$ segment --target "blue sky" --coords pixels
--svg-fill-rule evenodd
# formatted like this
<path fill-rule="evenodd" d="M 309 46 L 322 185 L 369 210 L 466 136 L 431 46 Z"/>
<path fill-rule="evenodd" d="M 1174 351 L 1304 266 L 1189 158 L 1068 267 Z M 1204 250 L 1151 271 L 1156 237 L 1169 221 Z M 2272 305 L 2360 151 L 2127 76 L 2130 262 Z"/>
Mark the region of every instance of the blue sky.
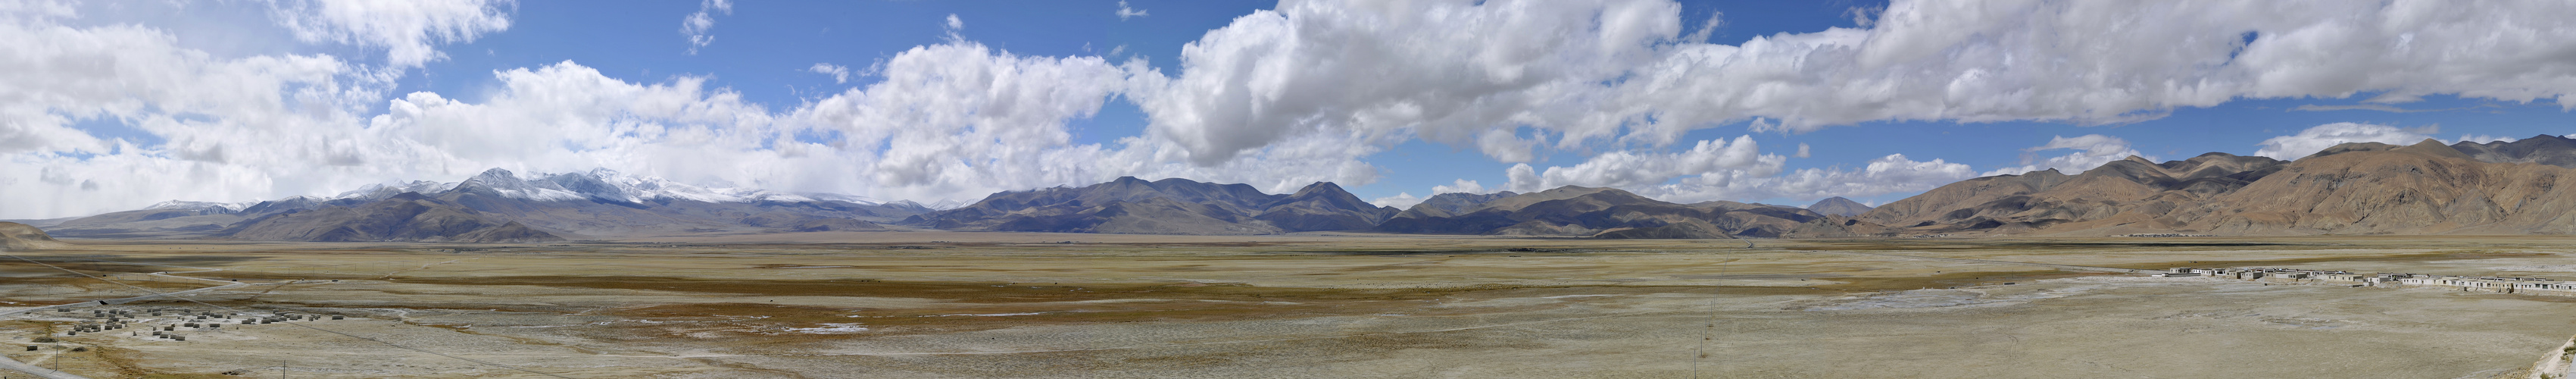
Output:
<path fill-rule="evenodd" d="M 423 75 L 405 80 L 403 88 L 469 96 L 493 84 L 490 71 L 574 61 L 628 81 L 651 82 L 675 75 L 706 76 L 758 103 L 783 108 L 880 79 L 860 77 L 845 84 L 806 69 L 819 62 L 860 69 L 911 47 L 946 41 L 945 16 L 955 14 L 967 25 L 956 35 L 1022 55 L 1140 57 L 1157 69 L 1179 72 L 1179 48 L 1241 15 L 1273 6 L 1276 1 L 1136 1 L 1126 3 L 1148 15 L 1120 19 L 1116 1 L 806 2 L 736 4 L 730 14 L 716 14 L 715 42 L 687 55 L 688 42 L 673 31 L 672 15 L 696 12 L 701 4 L 682 2 L 567 1 L 518 3 L 512 30 L 451 47 L 451 60 L 429 64 Z M 2128 139 L 2138 150 L 2164 159 L 2181 159 L 2207 152 L 2253 153 L 2259 141 L 2321 124 L 2355 122 L 2407 127 L 2442 126 L 2445 140 L 2469 134 L 2516 138 L 2576 132 L 2558 106 L 2449 97 L 2405 106 L 2420 109 L 2479 108 L 2407 114 L 2374 110 L 2290 111 L 2300 105 L 2354 105 L 2360 98 L 2245 100 L 2207 108 L 2177 108 L 2171 117 L 2126 124 L 2083 125 L 2060 122 L 1872 122 L 1805 133 L 1763 136 L 1784 145 L 1806 142 L 1824 146 L 1812 158 L 1789 161 L 1788 169 L 1855 166 L 1889 154 L 1942 159 L 1983 169 L 2023 164 L 2024 148 L 2045 144 L 2051 137 L 2102 134 Z M 1684 20 L 1702 20 L 1722 11 L 1722 23 L 1709 35 L 1709 43 L 1739 44 L 1752 37 L 1856 27 L 1852 8 L 1885 8 L 1885 2 L 1683 1 L 1681 14 Z M 1348 188 L 1367 199 L 1410 193 L 1427 196 L 1430 188 L 1461 178 L 1499 184 L 1510 164 L 1494 162 L 1470 148 L 1414 140 L 1365 160 L 1385 170 L 1383 179 Z M 1110 102 L 1094 117 L 1072 121 L 1077 142 L 1104 143 L 1141 133 L 1149 121 L 1132 103 Z M 1693 131 L 1690 139 L 1730 138 L 1746 132 L 1740 125 Z M 1585 150 L 1554 151 L 1537 162 L 1581 162 L 1587 155 Z M 1801 205 L 1811 198 L 1728 198 Z M 1860 198 L 1873 203 L 1893 201 L 1919 190 Z"/>
<path fill-rule="evenodd" d="M 0 80 L 29 100 L 0 111 L 2 195 L 54 201 L 0 210 L 0 218 L 74 216 L 177 200 L 232 202 L 332 194 L 366 184 L 405 180 L 457 181 L 489 167 L 552 173 L 604 168 L 713 187 L 856 194 L 882 200 L 971 201 L 991 192 L 1091 183 L 1126 175 L 1250 183 L 1273 192 L 1334 180 L 1364 198 L 1399 207 L 1444 189 L 1532 191 L 1561 185 L 1614 186 L 1674 202 L 1725 200 L 1801 205 L 1831 195 L 1880 204 L 1963 178 L 2052 168 L 2075 172 L 2134 153 L 2168 161 L 2213 152 L 2293 158 L 2334 142 L 2519 138 L 2574 133 L 2563 95 L 2576 89 L 2563 6 L 2511 4 L 2452 7 L 2344 2 L 2077 4 L 1995 2 L 1565 1 L 853 1 L 803 2 L 434 0 L 375 6 L 353 0 L 280 0 L 231 2 L 57 1 L 0 9 L 0 42 L 23 52 Z"/>

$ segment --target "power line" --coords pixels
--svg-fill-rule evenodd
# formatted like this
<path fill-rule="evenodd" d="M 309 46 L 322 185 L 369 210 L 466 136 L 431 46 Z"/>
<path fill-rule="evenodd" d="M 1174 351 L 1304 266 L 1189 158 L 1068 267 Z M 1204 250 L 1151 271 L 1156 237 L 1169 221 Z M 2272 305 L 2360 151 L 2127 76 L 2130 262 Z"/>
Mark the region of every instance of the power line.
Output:
<path fill-rule="evenodd" d="M 513 366 L 495 363 L 409 347 L 373 338 L 360 336 L 294 323 L 285 323 L 288 325 L 374 342 L 397 348 L 518 371 L 545 376 L 570 379 L 564 376 L 525 369 Z M 235 312 L 249 312 L 241 309 L 211 304 L 188 298 L 167 296 L 167 294 L 101 277 L 48 264 L 12 254 L 0 253 L 0 256 L 6 256 L 31 263 L 68 272 L 145 292 L 161 297 L 173 298 L 184 301 Z"/>

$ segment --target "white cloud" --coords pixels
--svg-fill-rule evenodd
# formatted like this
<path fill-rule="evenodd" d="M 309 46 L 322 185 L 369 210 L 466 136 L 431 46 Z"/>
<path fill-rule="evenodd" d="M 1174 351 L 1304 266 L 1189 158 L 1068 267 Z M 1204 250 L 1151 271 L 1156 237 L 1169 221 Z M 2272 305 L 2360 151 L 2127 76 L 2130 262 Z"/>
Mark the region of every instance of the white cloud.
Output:
<path fill-rule="evenodd" d="M 1179 77 L 1148 77 L 1132 95 L 1151 118 L 1151 133 L 1177 144 L 1192 162 L 1217 162 L 1285 140 L 1322 135 L 1392 143 L 1405 133 L 1462 147 L 1474 141 L 1491 156 L 1507 159 L 1522 157 L 1517 144 L 1486 137 L 1488 131 L 1515 125 L 1547 126 L 1573 123 L 1600 102 L 1598 85 L 1657 58 L 1654 44 L 1674 38 L 1681 29 L 1677 4 L 1652 0 L 1620 0 L 1603 3 L 1505 0 L 1481 3 L 1421 1 L 1284 1 L 1273 10 L 1256 11 L 1183 47 Z M 1556 141 L 1560 146 L 1580 142 L 1570 138 Z M 1600 124 L 1598 130 L 1616 129 L 1616 125 Z"/>
<path fill-rule="evenodd" d="M 5 209 L 3 217 L 51 217 L 127 208 L 169 199 L 233 201 L 332 192 L 389 179 L 449 179 L 493 166 L 556 172 L 600 167 L 697 183 L 859 194 L 888 199 L 972 198 L 988 191 L 1091 183 L 1124 174 L 1244 183 L 1281 193 L 1319 179 L 1358 185 L 1377 179 L 1378 170 L 1360 159 L 1415 138 L 1475 149 L 1500 162 L 1529 162 L 1551 150 L 1611 150 L 1569 167 L 1512 166 L 1499 190 L 1571 184 L 1620 186 L 1669 200 L 1856 197 L 1915 190 L 1976 174 L 1964 165 L 1887 155 L 1860 168 L 1782 170 L 1786 156 L 1758 153 L 1749 137 L 1689 145 L 1688 131 L 1743 123 L 1757 131 L 1803 132 L 1833 125 L 1889 120 L 2127 122 L 2241 98 L 2340 97 L 2372 93 L 2371 105 L 2438 95 L 2576 105 L 2576 29 L 2555 27 L 2576 15 L 2576 4 L 2429 2 L 1895 2 L 1882 11 L 1860 11 L 1866 28 L 1769 35 L 1731 46 L 1694 42 L 1676 4 L 1662 0 L 1291 1 L 1242 17 L 1184 47 L 1176 73 L 1098 57 L 1024 57 L 963 40 L 957 16 L 945 17 L 946 42 L 900 52 L 858 74 L 885 80 L 787 109 L 767 109 L 692 77 L 651 83 L 621 81 L 573 63 L 499 71 L 490 95 L 390 94 L 391 78 L 442 56 L 434 47 L 508 29 L 510 21 L 499 1 L 277 0 L 277 20 L 301 41 L 385 48 L 385 68 L 327 55 L 225 55 L 178 47 L 171 32 L 139 24 L 71 27 L 55 19 L 77 16 L 59 3 L 0 2 L 0 114 L 0 197 L 53 200 Z M 1101 144 L 1074 143 L 1066 124 L 1120 98 L 1133 100 L 1150 118 L 1146 133 Z M 2032 158 L 2024 167 L 2098 166 L 2097 144 L 2074 141 L 2067 155 Z M 2302 133 L 2265 142 L 2267 156 L 2301 156 L 2337 134 Z M 69 125 L 98 119 L 127 124 L 161 142 L 108 139 Z M 683 28 L 694 50 L 729 2 L 710 1 Z M 167 182 L 206 183 L 174 190 Z"/>
<path fill-rule="evenodd" d="M 2294 160 L 2342 143 L 2357 142 L 2375 142 L 2399 145 L 2410 145 L 2429 138 L 2431 133 L 2438 133 L 2438 127 L 2428 127 L 2420 129 L 2409 129 L 2383 125 L 2340 122 L 2311 127 L 2293 135 L 2270 138 L 2258 144 L 2259 148 L 2254 155 L 2286 160 Z"/>
<path fill-rule="evenodd" d="M 846 84 L 850 75 L 850 71 L 847 67 L 825 63 L 817 63 L 808 69 L 808 71 L 833 77 L 837 84 Z"/>
<path fill-rule="evenodd" d="M 861 179 L 879 186 L 920 188 L 925 193 L 949 195 L 999 189 L 1036 188 L 1097 178 L 1115 167 L 1094 166 L 1108 152 L 1096 145 L 1071 146 L 1065 120 L 1090 116 L 1125 83 L 1127 69 L 1094 57 L 1062 58 L 1017 56 L 969 42 L 916 47 L 886 61 L 883 81 L 814 102 L 791 116 L 798 122 L 842 135 L 831 146 L 871 153 L 857 171 L 867 174 Z"/>
<path fill-rule="evenodd" d="M 1811 146 L 1805 143 L 1799 143 L 1797 152 L 1792 156 L 1795 158 L 1809 158 L 1811 155 Z"/>
<path fill-rule="evenodd" d="M 15 216 L 53 217 L 92 213 L 182 197 L 237 199 L 304 184 L 245 180 L 268 172 L 348 172 L 363 150 L 361 131 L 332 127 L 356 125 L 363 100 L 374 95 L 376 75 L 329 56 L 283 55 L 225 59 L 178 46 L 175 35 L 131 24 L 72 28 L 41 17 L 0 17 L 0 84 L 0 134 L 0 194 L 0 198 L 43 200 L 14 202 L 0 213 Z M 126 124 L 160 142 L 97 137 L 70 125 L 83 120 Z"/>
<path fill-rule="evenodd" d="M 1760 36 L 1739 45 L 1706 44 L 1684 35 L 1678 7 L 1663 1 L 1291 2 L 1243 17 L 1184 48 L 1180 76 L 1143 86 L 1136 99 L 1152 118 L 1151 132 L 1182 146 L 1194 161 L 1212 161 L 1302 135 L 1410 135 L 1455 146 L 1475 146 L 1501 161 L 1519 161 L 1518 145 L 1491 138 L 1498 129 L 1554 149 L 1590 149 L 1605 141 L 1644 147 L 1666 147 L 1691 130 L 1751 122 L 1751 129 L 1793 132 L 1872 121 L 1909 120 L 1980 122 L 2033 120 L 2107 125 L 2158 118 L 2175 108 L 2210 106 L 2241 98 L 2345 97 L 2375 92 L 2374 102 L 2402 102 L 2434 93 L 2510 101 L 2552 100 L 2576 110 L 2576 62 L 2558 58 L 2576 53 L 2576 30 L 2553 27 L 2576 14 L 2576 4 L 2536 3 L 2167 1 L 2163 2 L 1974 2 L 1898 1 L 1883 9 L 1854 10 L 1869 26 Z"/>
<path fill-rule="evenodd" d="M 1178 146 L 1146 134 L 1107 144 L 1073 144 L 1066 121 L 1091 116 L 1145 72 L 1142 60 L 1116 65 L 1097 57 L 1030 57 L 957 40 L 900 52 L 864 72 L 885 80 L 786 110 L 769 110 L 691 76 L 654 84 L 624 81 L 571 62 L 494 72 L 497 86 L 474 102 L 425 91 L 384 99 L 374 73 L 327 56 L 257 56 L 226 60 L 174 45 L 170 34 L 141 26 L 63 27 L 42 18 L 0 19 L 0 85 L 15 89 L 0 95 L 0 171 L 0 197 L 50 200 L 0 210 L 0 217 L 62 217 L 121 210 L 170 199 L 239 201 L 337 193 L 361 185 L 399 179 L 455 180 L 493 166 L 521 171 L 564 172 L 603 168 L 697 184 L 803 192 L 841 192 L 892 200 L 972 200 L 990 192 L 1093 183 L 1124 175 L 1245 183 L 1282 193 L 1319 180 L 1359 186 L 1375 180 L 1380 170 L 1357 159 L 1381 151 L 1384 141 L 1325 135 L 1300 135 L 1214 163 L 1188 162 Z M 98 137 L 69 126 L 72 122 L 100 118 L 117 120 L 167 142 L 155 145 Z M 364 115 L 369 104 L 384 104 L 384 114 Z"/>
<path fill-rule="evenodd" d="M 1650 131 L 1757 117 L 1778 118 L 1790 131 L 1878 120 L 1955 120 L 1959 121 L 2050 120 L 2084 123 L 2115 123 L 2160 117 L 2171 108 L 2208 106 L 2238 98 L 2339 97 L 2384 90 L 2394 102 L 2438 92 L 2511 101 L 2558 99 L 2562 106 L 2575 106 L 2576 62 L 2546 57 L 2576 53 L 2576 30 L 2555 27 L 2557 20 L 2576 13 L 2576 4 L 2545 3 L 2464 5 L 2429 1 L 2369 2 L 1971 2 L 1901 1 L 1891 4 L 1870 29 L 1842 29 L 1759 38 L 1739 46 L 1677 44 L 1664 61 L 1642 70 L 1650 79 L 1624 82 L 1620 99 L 1641 103 L 1639 111 L 1622 114 Z"/>
<path fill-rule="evenodd" d="M 1384 207 L 1391 207 L 1401 209 L 1409 208 L 1426 200 L 1425 198 L 1417 197 L 1408 193 L 1399 193 L 1398 195 L 1378 198 L 1370 201 L 1371 204 Z"/>
<path fill-rule="evenodd" d="M 807 165 L 826 165 L 839 154 L 785 138 L 765 108 L 742 101 L 737 93 L 706 88 L 704 78 L 682 77 L 660 84 L 635 84 L 607 77 L 595 70 L 568 61 L 535 69 L 514 69 L 495 73 L 502 87 L 482 103 L 469 103 L 421 91 L 391 101 L 387 113 L 368 120 L 366 129 L 376 134 L 367 140 L 410 148 L 380 159 L 415 166 L 432 165 L 437 168 L 410 173 L 416 177 L 444 177 L 467 174 L 493 167 L 542 172 L 569 172 L 600 168 L 645 173 L 692 183 L 718 183 L 785 190 L 812 190 L 811 183 L 799 183 L 775 175 Z M 829 172 L 797 172 L 820 176 Z"/>
<path fill-rule="evenodd" d="M 1457 179 L 1452 184 L 1436 186 L 1432 189 L 1432 194 L 1436 196 L 1440 194 L 1455 193 L 1486 194 L 1499 191 L 1499 189 L 1489 190 L 1477 181 L 1462 179 Z"/>
<path fill-rule="evenodd" d="M 1778 172 L 1785 158 L 1778 155 L 1760 154 L 1759 148 L 1750 136 L 1741 136 L 1731 142 L 1724 140 L 1701 141 L 1690 150 L 1672 153 L 1640 153 L 1628 151 L 1615 151 L 1598 154 L 1575 166 L 1551 167 L 1538 173 L 1533 182 L 1516 177 L 1505 186 L 1517 192 L 1530 192 L 1563 186 L 1640 188 L 1662 184 L 1677 177 L 1729 173 L 1747 173 L 1759 176 L 1769 176 Z"/>
<path fill-rule="evenodd" d="M 1115 14 L 1123 21 L 1132 17 L 1144 17 L 1148 16 L 1148 12 L 1143 9 L 1135 9 L 1131 8 L 1126 1 L 1122 0 L 1118 2 L 1118 9 Z"/>
<path fill-rule="evenodd" d="M 2509 142 L 2518 141 L 2520 138 L 2494 136 L 2488 135 L 2477 135 L 2463 134 L 2457 140 L 2445 141 L 2450 143 L 2467 142 L 2478 143 L 2501 142 Z"/>
<path fill-rule="evenodd" d="M 1682 203 L 1722 200 L 1790 199 L 1808 201 L 1834 196 L 1861 197 L 1926 190 L 1979 175 L 1967 165 L 1938 160 L 1916 162 L 1900 154 L 1881 157 L 1856 170 L 1837 168 L 1813 168 L 1782 172 L 1786 158 L 1775 154 L 1761 154 L 1750 136 L 1741 136 L 1730 143 L 1724 140 L 1700 141 L 1692 151 L 1663 154 L 1645 154 L 1623 151 L 1603 153 L 1577 165 L 1539 170 L 1522 163 L 1505 171 L 1511 181 L 1504 186 L 1518 192 L 1529 192 L 1569 185 L 1620 188 L 1659 200 Z"/>
<path fill-rule="evenodd" d="M 435 50 L 434 44 L 471 41 L 483 34 L 505 30 L 510 26 L 509 16 L 500 9 L 510 0 L 271 0 L 276 21 L 293 32 L 298 39 L 308 42 L 328 42 L 385 48 L 389 65 L 396 67 L 417 67 L 427 62 L 442 59 L 446 55 Z"/>
<path fill-rule="evenodd" d="M 969 41 L 913 48 L 884 62 L 884 81 L 822 99 L 792 112 L 789 122 L 840 136 L 824 144 L 857 155 L 852 176 L 863 182 L 845 188 L 864 188 L 864 195 L 881 198 L 916 199 L 1102 182 L 1119 176 L 1190 178 L 1194 180 L 1251 184 L 1266 191 L 1285 192 L 1316 181 L 1334 181 L 1351 186 L 1375 180 L 1378 169 L 1358 160 L 1381 149 L 1372 141 L 1356 142 L 1336 136 L 1311 136 L 1281 142 L 1235 158 L 1211 164 L 1184 163 L 1176 146 L 1148 135 L 1120 139 L 1114 145 L 1074 144 L 1067 121 L 1094 115 L 1113 95 L 1129 89 L 1131 80 L 1147 71 L 1142 61 L 1113 64 L 1099 57 L 1040 57 L 1012 55 Z"/>
<path fill-rule="evenodd" d="M 1901 154 L 1893 154 L 1872 160 L 1856 171 L 1838 168 L 1809 168 L 1774 176 L 1764 176 L 1751 172 L 1736 172 L 1687 178 L 1675 184 L 1638 189 L 1639 194 L 1673 202 L 1694 202 L 1716 200 L 1790 199 L 1800 201 L 1811 201 L 1828 197 L 1866 197 L 1897 193 L 1919 192 L 1978 176 L 1968 165 L 1948 162 L 1938 159 L 1927 161 L 1914 161 Z"/>
<path fill-rule="evenodd" d="M 2070 138 L 2054 135 L 2049 142 L 2040 146 L 2025 149 L 2019 166 L 2002 168 L 1986 172 L 1985 175 L 1997 175 L 2016 174 L 2051 169 L 2056 169 L 2065 174 L 2074 174 L 2093 169 L 2107 163 L 2125 159 L 2130 156 L 2137 156 L 2154 161 L 2155 157 L 2141 153 L 2123 139 L 2099 134 L 2092 134 Z M 2075 151 L 2066 155 L 2040 158 L 2039 152 L 2064 149 Z"/>
<path fill-rule="evenodd" d="M 1517 163 L 1529 161 L 1535 157 L 1534 151 L 1539 142 L 1522 139 L 1512 133 L 1512 129 L 1491 129 L 1479 134 L 1476 140 L 1480 151 L 1497 162 Z"/>
<path fill-rule="evenodd" d="M 2468 110 L 2483 108 L 2492 108 L 2497 106 L 2491 104 L 2463 107 L 2428 109 L 2411 109 L 2382 104 L 2334 105 L 2323 105 L 2309 104 L 2291 108 L 2291 111 L 2323 112 L 2347 110 L 2369 110 L 2396 113 L 2442 112 Z"/>
<path fill-rule="evenodd" d="M 730 14 L 731 6 L 731 0 L 702 0 L 699 10 L 683 18 L 680 32 L 690 45 L 686 54 L 694 55 L 702 48 L 711 44 L 714 37 L 709 32 L 715 24 L 713 17 L 715 13 Z"/>

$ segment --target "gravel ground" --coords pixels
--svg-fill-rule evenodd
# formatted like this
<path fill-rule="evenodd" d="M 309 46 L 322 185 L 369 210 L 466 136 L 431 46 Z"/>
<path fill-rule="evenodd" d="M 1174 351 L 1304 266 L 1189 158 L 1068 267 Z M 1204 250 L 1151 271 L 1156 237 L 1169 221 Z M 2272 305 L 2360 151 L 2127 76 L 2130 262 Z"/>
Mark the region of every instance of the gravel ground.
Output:
<path fill-rule="evenodd" d="M 2576 298 L 2081 274 L 2015 265 L 1812 253 L 1795 249 L 1849 249 L 1943 257 L 2125 267 L 2185 264 L 2325 268 L 2446 273 L 2494 270 L 2547 274 L 2576 263 L 2550 250 L 2555 240 L 2449 242 L 2369 241 L 2340 245 L 2304 240 L 2276 247 L 1926 241 L 1917 243 L 1767 240 L 1765 249 L 1709 249 L 1691 242 L 1608 242 L 1446 238 L 1413 242 L 1443 247 L 1407 251 L 1399 241 L 1301 236 L 1299 242 L 1240 244 L 952 244 L 899 250 L 847 245 L 597 246 L 505 246 L 469 254 L 434 252 L 443 245 L 94 244 L 72 255 L 87 259 L 181 262 L 251 282 L 305 279 L 297 284 L 222 291 L 199 299 L 236 310 L 346 315 L 350 318 L 181 331 L 187 342 L 129 335 L 130 329 L 61 337 L 61 345 L 99 348 L 63 357 L 67 370 L 95 377 L 279 372 L 296 377 L 543 377 L 422 351 L 583 378 L 1061 377 L 1639 377 L 2331 377 L 2374 378 L 2477 377 L 2523 367 L 2576 332 Z M 1 265 L 7 302 L 71 301 L 103 287 Z M 0 321 L 0 334 L 15 344 L 90 319 L 54 313 Z M 128 305 L 214 311 L 210 306 L 164 302 Z"/>

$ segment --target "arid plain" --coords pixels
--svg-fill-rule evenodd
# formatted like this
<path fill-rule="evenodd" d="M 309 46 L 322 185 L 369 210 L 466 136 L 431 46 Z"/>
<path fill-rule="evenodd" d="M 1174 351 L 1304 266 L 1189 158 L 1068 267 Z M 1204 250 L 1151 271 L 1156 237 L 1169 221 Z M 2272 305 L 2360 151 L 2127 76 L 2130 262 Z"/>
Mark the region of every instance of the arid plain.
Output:
<path fill-rule="evenodd" d="M 546 244 L 321 243 L 73 240 L 74 248 L 9 252 L 62 269 L 20 261 L 0 262 L 0 296 L 22 307 L 138 296 L 214 285 L 148 273 L 250 283 L 191 295 L 98 307 L 139 312 L 336 315 L 346 318 L 174 330 L 185 342 L 124 330 L 64 335 L 94 314 L 91 308 L 33 312 L 0 320 L 16 360 L 91 377 L 705 377 L 2147 377 L 2187 376 L 2408 378 L 2515 377 L 2576 333 L 2576 297 L 2265 283 L 2104 271 L 2177 267 L 2257 267 L 2576 278 L 2575 237 L 2367 237 L 1777 240 L 1616 240 L 1320 234 L 1215 237 L 919 231 L 721 235 Z M 128 323 L 157 326 L 165 319 L 139 315 Z M 141 286 L 124 287 L 63 269 Z"/>

